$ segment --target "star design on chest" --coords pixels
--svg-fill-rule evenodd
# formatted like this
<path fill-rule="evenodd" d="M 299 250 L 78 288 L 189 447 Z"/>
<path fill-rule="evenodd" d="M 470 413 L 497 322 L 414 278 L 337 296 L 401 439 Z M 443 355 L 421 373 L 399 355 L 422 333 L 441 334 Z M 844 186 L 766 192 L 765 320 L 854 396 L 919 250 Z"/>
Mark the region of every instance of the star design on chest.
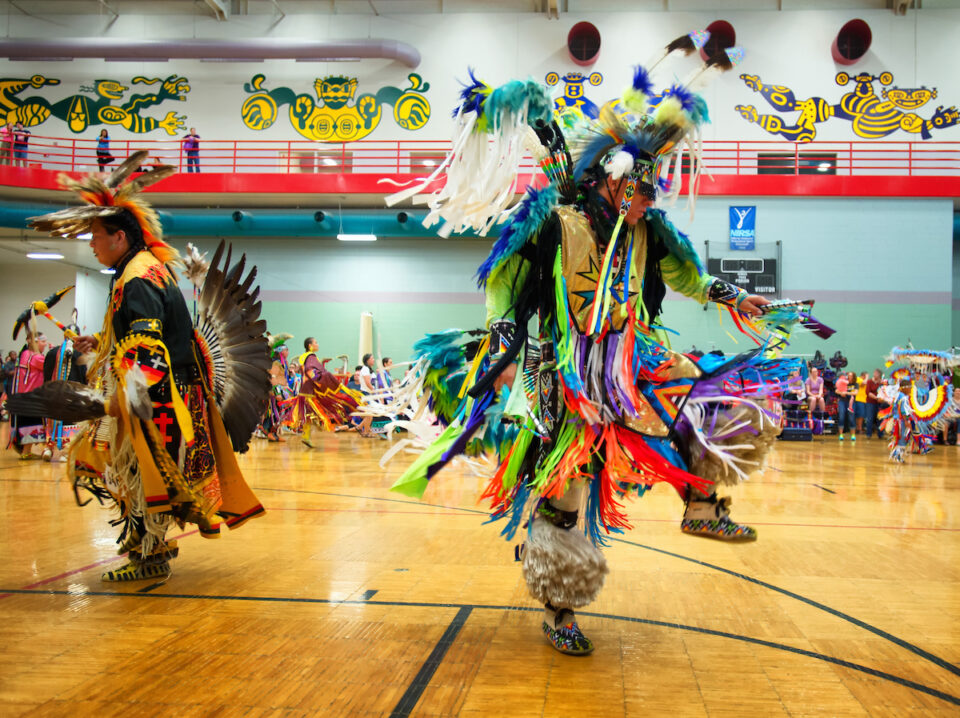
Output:
<path fill-rule="evenodd" d="M 589 267 L 584 271 L 577 272 L 576 275 L 586 281 L 590 288 L 572 292 L 573 295 L 580 297 L 583 301 L 577 312 L 581 312 L 592 307 L 596 293 L 596 288 L 599 281 L 600 266 L 597 262 L 597 257 L 591 254 L 589 258 Z M 616 260 L 620 267 L 614 269 L 615 274 L 612 286 L 615 291 L 611 304 L 620 305 L 619 298 L 621 292 L 617 289 L 623 285 L 626 263 L 619 256 Z M 628 291 L 628 302 L 638 295 L 639 291 Z"/>

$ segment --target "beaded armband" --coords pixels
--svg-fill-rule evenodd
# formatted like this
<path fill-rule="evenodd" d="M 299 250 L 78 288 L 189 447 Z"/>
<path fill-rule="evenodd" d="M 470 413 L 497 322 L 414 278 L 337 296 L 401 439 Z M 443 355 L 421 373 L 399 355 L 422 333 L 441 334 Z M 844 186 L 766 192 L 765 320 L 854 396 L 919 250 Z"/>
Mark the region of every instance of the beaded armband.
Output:
<path fill-rule="evenodd" d="M 512 343 L 516 335 L 516 326 L 514 322 L 510 320 L 499 320 L 492 323 L 489 330 L 490 332 L 489 352 L 491 361 L 495 362 L 504 354 Z"/>
<path fill-rule="evenodd" d="M 748 292 L 745 290 L 721 279 L 715 279 L 707 291 L 707 299 L 716 303 L 724 304 L 729 306 L 738 307 L 741 301 L 748 296 Z"/>

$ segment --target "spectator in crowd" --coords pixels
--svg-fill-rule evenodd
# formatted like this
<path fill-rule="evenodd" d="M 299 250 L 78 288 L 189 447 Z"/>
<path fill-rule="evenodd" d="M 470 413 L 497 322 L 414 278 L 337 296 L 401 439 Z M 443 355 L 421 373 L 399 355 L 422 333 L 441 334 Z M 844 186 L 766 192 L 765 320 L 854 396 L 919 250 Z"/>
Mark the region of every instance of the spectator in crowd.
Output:
<path fill-rule="evenodd" d="M 812 416 L 814 411 L 825 412 L 824 391 L 824 384 L 823 380 L 819 375 L 819 370 L 815 367 L 809 369 L 810 373 L 805 385 L 808 404 L 808 419 L 812 421 Z"/>
<path fill-rule="evenodd" d="M 381 370 L 377 373 L 375 383 L 378 389 L 385 389 L 389 388 L 393 385 L 394 381 L 390 373 L 393 363 L 391 357 L 383 357 L 381 364 Z"/>
<path fill-rule="evenodd" d="M 24 128 L 21 122 L 17 122 L 14 127 L 13 134 L 13 152 L 14 158 L 13 162 L 14 166 L 27 167 L 27 158 L 29 138 L 31 133 L 28 129 Z"/>
<path fill-rule="evenodd" d="M 11 350 L 7 354 L 0 365 L 0 395 L 3 400 L 0 404 L 0 420 L 8 420 L 8 416 L 4 405 L 6 397 L 10 395 L 17 365 L 17 359 L 16 352 Z"/>
<path fill-rule="evenodd" d="M 882 373 L 879 369 L 875 369 L 871 377 L 865 381 L 865 429 L 867 438 L 872 438 L 876 423 L 879 406 L 879 398 L 878 393 L 881 386 Z M 876 427 L 879 439 L 880 433 L 879 427 Z"/>
<path fill-rule="evenodd" d="M 790 373 L 788 378 L 783 398 L 785 403 L 790 409 L 797 409 L 805 397 L 804 384 L 799 370 L 795 370 Z"/>
<path fill-rule="evenodd" d="M 196 132 L 195 128 L 191 127 L 189 133 L 182 139 L 182 146 L 187 158 L 187 173 L 200 172 L 199 159 L 199 136 Z"/>
<path fill-rule="evenodd" d="M 28 330 L 26 344 L 20 351 L 11 393 L 29 392 L 39 387 L 43 382 L 44 357 L 48 349 L 48 343 L 45 336 Z M 33 458 L 32 448 L 34 444 L 44 444 L 46 437 L 43 418 L 15 414 L 11 416 L 10 443 L 19 454 L 21 459 Z"/>
<path fill-rule="evenodd" d="M 101 172 L 105 170 L 105 165 L 112 163 L 115 159 L 110 152 L 110 138 L 106 129 L 102 129 L 98 139 L 96 152 L 98 165 Z"/>
<path fill-rule="evenodd" d="M 361 391 L 360 378 L 360 373 L 363 368 L 363 365 L 357 365 L 346 385 L 350 389 L 357 391 Z"/>
<path fill-rule="evenodd" d="M 950 443 L 949 439 L 951 435 L 953 439 L 952 443 L 955 446 L 960 446 L 960 419 L 954 419 L 950 426 L 948 426 L 948 431 L 945 435 L 945 442 Z M 953 393 L 953 402 L 959 411 L 960 409 L 960 388 L 954 388 Z"/>
<path fill-rule="evenodd" d="M 866 388 L 867 372 L 862 372 L 859 377 L 856 392 L 854 396 L 854 410 L 856 425 L 856 433 L 863 434 L 863 424 L 866 413 Z"/>
<path fill-rule="evenodd" d="M 0 163 L 8 165 L 13 163 L 14 126 L 12 119 L 0 128 Z"/>
<path fill-rule="evenodd" d="M 853 408 L 853 389 L 856 385 L 856 376 L 853 372 L 840 373 L 834 387 L 837 395 L 837 424 L 840 442 L 844 440 L 844 435 L 849 426 L 852 441 L 856 441 L 855 426 Z"/>

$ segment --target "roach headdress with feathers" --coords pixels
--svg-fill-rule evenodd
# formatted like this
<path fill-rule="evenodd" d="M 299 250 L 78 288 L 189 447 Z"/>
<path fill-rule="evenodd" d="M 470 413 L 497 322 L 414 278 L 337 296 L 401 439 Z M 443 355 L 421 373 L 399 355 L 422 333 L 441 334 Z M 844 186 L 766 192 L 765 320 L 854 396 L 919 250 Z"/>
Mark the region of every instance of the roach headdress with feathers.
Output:
<path fill-rule="evenodd" d="M 727 48 L 712 56 L 685 79 L 657 92 L 652 77 L 653 69 L 671 55 L 689 55 L 703 47 L 710 34 L 704 32 L 692 32 L 670 42 L 652 62 L 635 67 L 631 85 L 624 92 L 620 102 L 605 104 L 595 121 L 575 111 L 570 117 L 561 118 L 573 163 L 573 176 L 576 183 L 595 181 L 604 177 L 632 182 L 639 192 L 653 200 L 663 195 L 669 200 L 679 195 L 681 183 L 681 158 L 685 149 L 691 158 L 690 193 L 694 196 L 701 169 L 701 127 L 710 121 L 706 102 L 697 92 L 711 76 L 732 68 L 743 58 L 741 48 Z"/>
<path fill-rule="evenodd" d="M 30 226 L 38 231 L 45 232 L 57 237 L 72 239 L 89 232 L 93 221 L 119 214 L 125 210 L 130 213 L 141 229 L 145 247 L 163 264 L 180 264 L 179 252 L 162 240 L 162 228 L 157 212 L 139 195 L 143 189 L 175 173 L 176 169 L 169 165 L 161 165 L 143 173 L 134 179 L 127 181 L 138 169 L 147 157 L 147 152 L 143 150 L 134 153 L 110 175 L 89 174 L 78 180 L 63 172 L 57 177 L 62 188 L 75 192 L 86 205 L 65 209 L 42 216 L 30 218 Z"/>

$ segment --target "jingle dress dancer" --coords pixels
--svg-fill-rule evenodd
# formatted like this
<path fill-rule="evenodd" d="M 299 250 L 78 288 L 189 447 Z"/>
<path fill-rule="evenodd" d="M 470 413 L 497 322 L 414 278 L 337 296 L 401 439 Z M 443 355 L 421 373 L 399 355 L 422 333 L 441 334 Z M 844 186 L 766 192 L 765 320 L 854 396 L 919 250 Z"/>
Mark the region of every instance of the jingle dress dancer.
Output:
<path fill-rule="evenodd" d="M 798 321 L 824 333 L 828 332 L 794 302 L 776 305 L 707 274 L 690 240 L 653 206 L 658 197 L 679 194 L 682 150 L 690 147 L 692 185 L 700 175 L 697 135 L 707 116 L 705 101 L 686 83 L 655 94 L 646 69 L 640 67 L 619 108 L 605 106 L 596 121 L 572 112 L 552 120 L 552 104 L 546 89 L 532 82 L 512 82 L 496 90 L 475 80 L 462 92 L 453 151 L 430 178 L 388 198 L 388 205 L 408 199 L 445 174 L 443 187 L 430 196 L 426 226 L 443 219 L 440 235 L 472 229 L 483 234 L 498 221 L 507 222 L 477 275 L 486 292 L 488 336 L 479 350 L 463 351 L 465 392 L 455 420 L 392 487 L 418 498 L 441 467 L 470 444 L 498 401 L 498 386 L 513 384 L 502 414 L 523 423 L 519 434 L 501 451 L 499 468 L 482 495 L 491 501 L 494 518 L 505 518 L 508 539 L 523 524 L 528 530 L 520 555 L 530 594 L 545 606 L 542 631 L 555 648 L 569 654 L 587 654 L 595 647 L 578 626 L 574 611 L 596 599 L 609 568 L 600 550 L 605 534 L 629 528 L 621 501 L 659 481 L 671 484 L 689 504 L 704 503 L 704 511 L 688 512 L 689 532 L 741 533 L 747 529 L 728 520 L 728 504 L 712 495 L 712 483 L 734 483 L 761 467 L 777 433 L 778 411 L 767 407 L 796 363 L 773 357 Z M 698 301 L 725 304 L 739 327 L 760 345 L 754 350 L 728 360 L 708 354 L 697 360 L 669 349 L 657 320 L 667 287 Z M 525 140 L 548 180 L 530 188 L 518 207 L 509 208 Z M 698 69 L 693 80 L 732 66 L 739 56 L 735 47 Z M 667 46 L 664 57 L 678 50 L 690 54 L 702 45 L 703 33 L 690 33 Z M 450 343 L 437 353 L 437 367 L 457 361 Z M 536 316 L 538 342 L 528 336 L 528 323 Z"/>
<path fill-rule="evenodd" d="M 161 240 L 161 226 L 156 212 L 138 195 L 140 189 L 173 173 L 173 167 L 159 168 L 123 183 L 145 158 L 146 152 L 137 152 L 108 177 L 92 175 L 78 181 L 62 174 L 61 185 L 76 192 L 86 204 L 32 219 L 31 227 L 67 239 L 91 231 L 91 247 L 100 263 L 115 269 L 103 328 L 97 336 L 76 338 L 75 350 L 96 352 L 87 373 L 87 386 L 68 381 L 50 381 L 34 392 L 11 398 L 15 404 L 68 423 L 86 420 L 69 449 L 69 472 L 76 488 L 83 488 L 118 511 L 113 524 L 121 526 L 118 554 L 128 554 L 129 563 L 102 575 L 104 581 L 128 581 L 167 576 L 178 545 L 166 535 L 173 525 L 195 524 L 203 537 L 217 537 L 222 522 L 233 529 L 264 512 L 239 470 L 234 451 L 244 452 L 268 398 L 270 361 L 256 289 L 251 289 L 255 267 L 245 279 L 245 257 L 231 267 L 231 255 L 222 242 L 209 265 L 187 267 L 187 276 L 202 284 L 195 323 L 191 318 L 173 271 L 180 265 L 178 252 Z"/>

